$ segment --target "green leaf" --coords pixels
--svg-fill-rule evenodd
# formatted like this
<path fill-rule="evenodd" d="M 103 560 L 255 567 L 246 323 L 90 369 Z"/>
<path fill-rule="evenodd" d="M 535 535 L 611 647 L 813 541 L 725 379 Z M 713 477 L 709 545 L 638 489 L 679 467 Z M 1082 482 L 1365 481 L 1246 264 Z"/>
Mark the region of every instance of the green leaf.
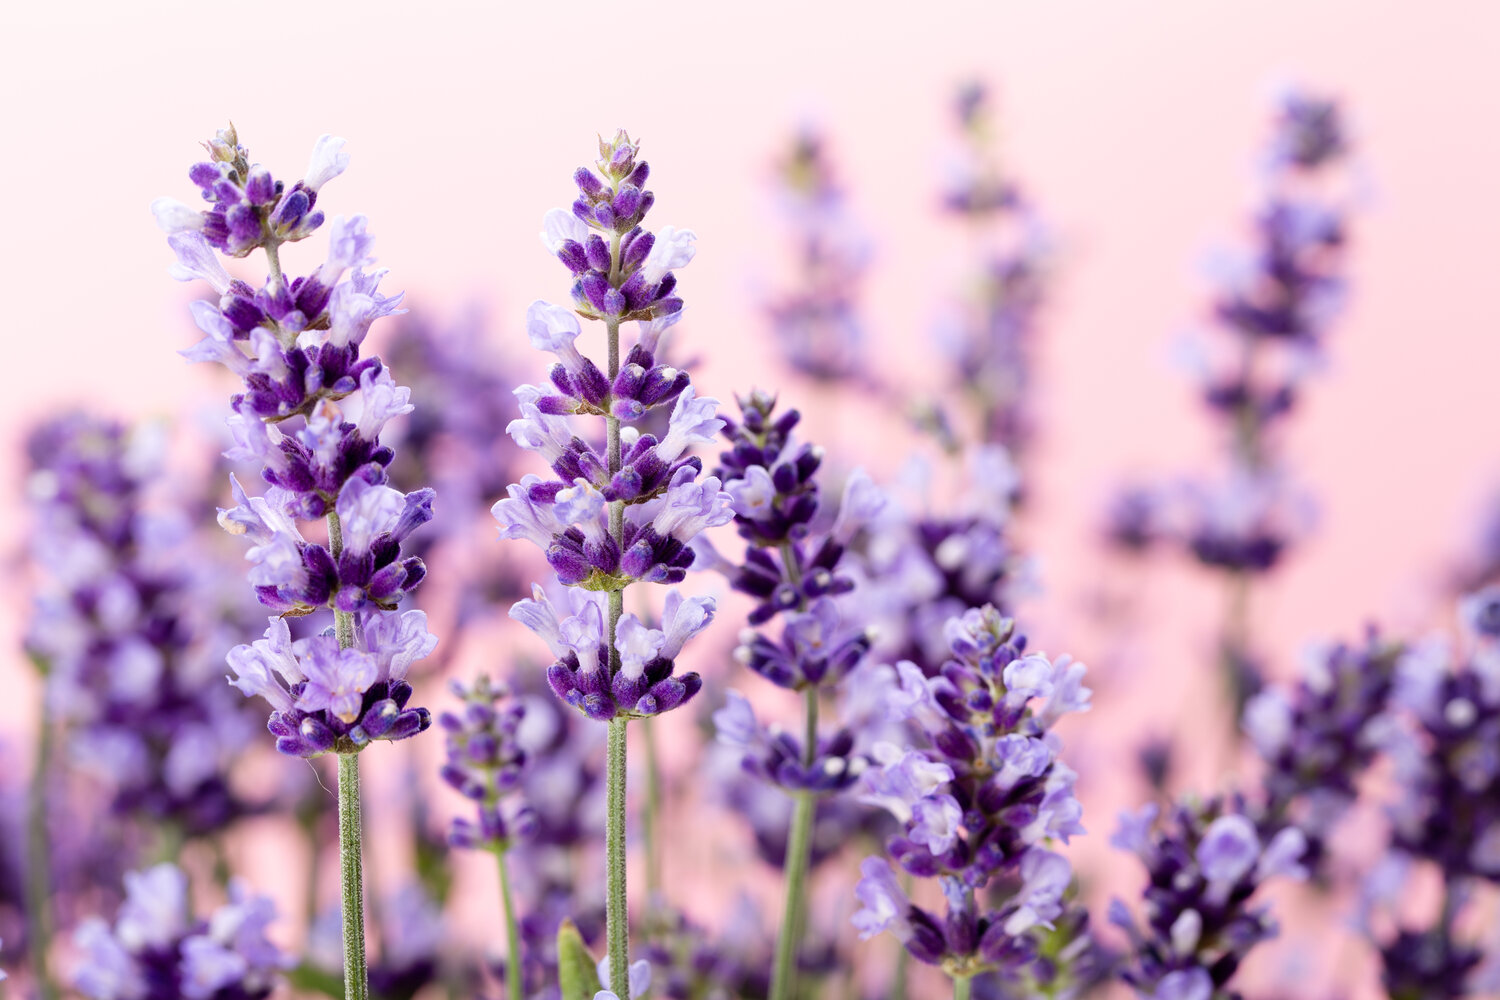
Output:
<path fill-rule="evenodd" d="M 559 982 L 562 1000 L 593 1000 L 595 993 L 602 989 L 597 976 L 595 960 L 588 950 L 580 933 L 571 919 L 564 919 L 559 928 L 557 938 L 557 948 L 559 968 Z"/>

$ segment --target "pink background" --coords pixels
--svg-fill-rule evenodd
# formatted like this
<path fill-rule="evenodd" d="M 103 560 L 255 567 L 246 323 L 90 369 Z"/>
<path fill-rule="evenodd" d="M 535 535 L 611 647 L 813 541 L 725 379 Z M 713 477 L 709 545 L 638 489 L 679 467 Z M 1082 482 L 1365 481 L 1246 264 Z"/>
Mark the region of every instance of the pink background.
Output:
<path fill-rule="evenodd" d="M 1090 758 L 1128 733 L 1180 727 L 1214 689 L 1201 673 L 1223 596 L 1188 570 L 1134 571 L 1101 557 L 1094 536 L 1103 493 L 1126 473 L 1178 473 L 1203 462 L 1214 446 L 1186 377 L 1169 362 L 1173 340 L 1199 320 L 1206 295 L 1198 264 L 1210 248 L 1242 237 L 1270 82 L 1291 78 L 1345 97 L 1372 195 L 1354 226 L 1353 298 L 1288 438 L 1293 462 L 1321 504 L 1320 527 L 1254 608 L 1264 644 L 1287 674 L 1306 639 L 1353 633 L 1371 618 L 1402 632 L 1447 622 L 1440 584 L 1500 471 L 1495 233 L 1500 232 L 1500 16 L 1483 3 L 1073 3 L 668 5 L 413 3 L 205 5 L 201 3 L 6 5 L 0 23 L 9 50 L 0 70 L 0 188 L 6 196 L 6 414 L 0 435 L 0 545 L 10 554 L 23 542 L 17 454 L 20 428 L 52 404 L 81 401 L 138 416 L 220 405 L 222 385 L 172 354 L 192 340 L 187 290 L 165 276 L 170 257 L 146 207 L 159 194 L 195 200 L 186 172 L 202 140 L 232 117 L 254 158 L 291 180 L 321 131 L 346 136 L 352 167 L 323 194 L 328 214 L 368 214 L 389 288 L 407 289 L 409 307 L 448 317 L 480 300 L 529 378 L 540 372 L 518 334 L 527 301 L 566 296 L 565 275 L 536 240 L 544 210 L 571 200 L 570 171 L 591 159 L 594 134 L 622 126 L 643 139 L 658 199 L 652 221 L 696 230 L 700 255 L 680 276 L 689 311 L 679 342 L 706 355 L 696 383 L 722 399 L 758 383 L 813 411 L 818 405 L 778 367 L 754 293 L 783 269 L 784 230 L 769 224 L 771 165 L 799 121 L 823 125 L 856 214 L 879 244 L 863 302 L 883 372 L 928 371 L 933 309 L 960 281 L 962 233 L 932 210 L 952 136 L 949 100 L 955 83 L 975 75 L 998 88 L 1006 161 L 1059 231 L 1065 252 L 1044 333 L 1034 494 L 1023 537 L 1043 561 L 1044 591 L 1022 610 L 1049 645 L 1104 668 L 1094 716 L 1075 729 L 1096 850 L 1135 786 L 1086 777 Z M 849 405 L 811 419 L 826 446 L 860 446 L 867 465 L 890 470 L 905 456 L 901 439 L 869 435 L 868 413 Z M 1085 621 L 1099 587 L 1134 590 L 1151 623 L 1126 644 Z M 0 644 L 17 650 L 25 597 L 11 592 L 0 615 Z M 35 700 L 27 693 L 0 702 L 0 724 L 14 732 Z M 317 238 L 287 254 L 294 272 L 322 256 Z M 1199 758 L 1197 786 L 1213 787 L 1222 761 Z"/>

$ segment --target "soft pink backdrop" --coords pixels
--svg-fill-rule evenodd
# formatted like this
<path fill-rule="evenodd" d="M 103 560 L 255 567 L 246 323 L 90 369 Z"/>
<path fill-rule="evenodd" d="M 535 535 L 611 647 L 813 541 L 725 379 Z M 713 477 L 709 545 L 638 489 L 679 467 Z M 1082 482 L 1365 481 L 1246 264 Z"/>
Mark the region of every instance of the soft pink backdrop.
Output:
<path fill-rule="evenodd" d="M 5 5 L 0 32 L 10 43 L 0 71 L 0 190 L 5 191 L 6 409 L 0 441 L 0 547 L 21 545 L 17 433 L 48 405 L 81 401 L 139 416 L 215 404 L 218 383 L 172 354 L 192 339 L 184 289 L 165 276 L 169 255 L 146 207 L 154 196 L 196 197 L 185 175 L 200 140 L 232 118 L 255 158 L 293 177 L 321 131 L 346 136 L 353 164 L 324 194 L 329 213 L 368 214 L 390 287 L 407 289 L 409 307 L 450 315 L 481 299 L 514 349 L 526 301 L 565 295 L 565 276 L 535 238 L 543 211 L 570 200 L 570 170 L 591 158 L 593 135 L 622 125 L 644 139 L 658 200 L 653 219 L 696 230 L 700 255 L 680 277 L 690 311 L 682 337 L 708 358 L 696 381 L 721 399 L 754 383 L 806 394 L 778 370 L 751 290 L 779 268 L 783 231 L 767 224 L 769 166 L 797 122 L 824 125 L 853 208 L 879 243 L 864 305 L 886 373 L 898 373 L 929 352 L 932 307 L 955 283 L 960 234 L 932 211 L 951 132 L 947 103 L 958 80 L 977 75 L 998 87 L 1007 160 L 1059 231 L 1066 252 L 1046 332 L 1039 404 L 1044 428 L 1026 540 L 1043 559 L 1045 591 L 1027 608 L 1052 650 L 1119 665 L 1079 746 L 1079 771 L 1117 733 L 1179 727 L 1212 685 L 1198 676 L 1223 596 L 1172 570 L 1142 580 L 1100 557 L 1093 539 L 1102 493 L 1124 473 L 1187 470 L 1213 448 L 1187 381 L 1168 361 L 1172 339 L 1199 319 L 1206 292 L 1197 267 L 1207 250 L 1240 237 L 1270 82 L 1294 78 L 1345 97 L 1374 195 L 1354 228 L 1353 299 L 1288 440 L 1297 466 L 1321 503 L 1321 526 L 1255 610 L 1284 672 L 1305 639 L 1353 632 L 1371 618 L 1403 631 L 1443 621 L 1439 584 L 1500 470 L 1496 272 L 1500 165 L 1500 13 L 1486 3 L 1073 3 L 660 5 L 412 3 L 206 5 L 201 3 Z M 1140 588 L 1152 622 L 1126 649 L 1106 642 L 1082 612 L 1100 586 Z M 812 418 L 823 441 L 878 449 L 857 406 Z M 1096 847 L 1135 787 L 1086 777 Z M 0 643 L 16 650 L 25 600 L 8 592 Z M 35 700 L 28 694 L 0 702 L 0 724 L 13 731 Z M 1218 762 L 1203 760 L 1200 785 L 1214 784 Z M 320 241 L 288 262 L 315 261 Z M 864 460 L 891 469 L 901 454 Z"/>

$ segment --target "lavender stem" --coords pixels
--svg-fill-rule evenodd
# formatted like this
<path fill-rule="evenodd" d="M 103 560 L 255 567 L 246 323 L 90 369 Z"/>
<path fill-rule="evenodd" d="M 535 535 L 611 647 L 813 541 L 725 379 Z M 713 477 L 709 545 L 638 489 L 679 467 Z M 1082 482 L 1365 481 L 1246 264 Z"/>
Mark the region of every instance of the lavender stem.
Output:
<path fill-rule="evenodd" d="M 622 999 L 629 996 L 629 948 L 626 879 L 626 718 L 615 718 L 608 722 L 606 788 L 607 801 L 606 824 L 607 872 L 606 925 L 609 964 L 609 988 Z"/>
<path fill-rule="evenodd" d="M 507 851 L 498 849 L 495 851 L 499 871 L 501 895 L 505 918 L 507 947 L 506 966 L 507 998 L 523 998 L 521 941 L 518 922 L 508 875 L 508 867 L 506 861 Z"/>
<path fill-rule="evenodd" d="M 53 752 L 53 732 L 46 706 L 46 677 L 43 669 L 43 710 L 39 713 L 37 751 L 28 812 L 28 853 L 26 887 L 27 910 L 31 918 L 31 928 L 28 937 L 31 963 L 41 1000 L 57 1000 L 57 989 L 50 976 L 47 962 L 52 924 L 50 905 L 50 863 L 48 841 L 46 790 Z"/>
<path fill-rule="evenodd" d="M 959 976 L 954 978 L 954 985 L 953 994 L 954 1000 L 970 1000 L 972 980 L 970 976 Z"/>
<path fill-rule="evenodd" d="M 341 895 L 344 954 L 345 1000 L 368 1000 L 368 976 L 366 963 L 363 890 L 361 801 L 357 751 L 338 752 L 339 767 L 338 774 Z M 352 648 L 354 644 L 354 622 L 352 613 L 335 611 L 335 632 L 340 649 Z M 330 552 L 336 561 L 343 550 L 342 528 L 338 514 L 330 510 L 327 516 Z"/>
<path fill-rule="evenodd" d="M 803 790 L 796 793 L 796 801 L 785 861 L 786 877 L 786 898 L 774 969 L 771 1000 L 789 1000 L 795 988 L 797 946 L 800 941 L 807 873 L 809 868 L 811 837 L 816 801 L 811 791 Z M 818 692 L 814 686 L 804 689 L 805 709 L 805 742 L 803 750 L 804 764 L 810 766 L 817 757 Z"/>

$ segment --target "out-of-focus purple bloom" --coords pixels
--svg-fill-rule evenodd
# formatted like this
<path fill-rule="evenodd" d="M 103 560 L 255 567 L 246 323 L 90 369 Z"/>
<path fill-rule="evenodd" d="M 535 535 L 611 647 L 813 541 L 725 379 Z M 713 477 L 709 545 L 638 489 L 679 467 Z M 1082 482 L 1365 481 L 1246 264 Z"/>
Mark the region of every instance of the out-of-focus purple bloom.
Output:
<path fill-rule="evenodd" d="M 834 382 L 865 375 L 862 356 L 865 334 L 858 310 L 859 287 L 871 255 L 869 241 L 851 216 L 843 192 L 834 177 L 823 135 L 807 129 L 796 136 L 789 153 L 777 167 L 777 197 L 795 244 L 797 283 L 769 300 L 765 306 L 784 358 L 795 370 L 816 380 Z"/>
<path fill-rule="evenodd" d="M 113 928 L 98 916 L 81 923 L 74 937 L 86 960 L 74 975 L 73 986 L 92 1000 L 253 1000 L 270 995 L 281 970 L 294 964 L 293 959 L 279 951 L 266 937 L 266 930 L 276 913 L 268 897 L 250 896 L 242 884 L 231 884 L 229 901 L 204 920 L 191 916 L 185 874 L 173 865 L 163 864 L 145 871 L 125 875 L 126 897 Z"/>
<path fill-rule="evenodd" d="M 481 675 L 471 687 L 452 681 L 452 690 L 464 703 L 463 713 L 445 712 L 438 719 L 447 735 L 447 760 L 440 773 L 445 783 L 476 803 L 478 819 L 455 818 L 448 840 L 454 846 L 506 851 L 512 843 L 532 836 L 537 825 L 535 813 L 522 795 L 514 794 L 523 788 L 523 773 L 528 765 L 527 754 L 517 741 L 526 706 L 514 700 L 504 705 L 496 704 L 510 694 L 503 685 L 493 686 L 487 676 Z"/>
<path fill-rule="evenodd" d="M 227 778 L 230 762 L 253 737 L 254 726 L 226 690 L 214 683 L 220 656 L 218 608 L 202 598 L 215 567 L 185 528 L 177 510 L 150 502 L 149 485 L 164 478 L 149 428 L 127 430 L 123 425 L 75 413 L 39 426 L 31 433 L 29 493 L 37 516 L 32 548 L 45 575 L 27 642 L 29 652 L 47 669 L 48 702 L 53 717 L 67 726 L 71 760 L 109 782 L 111 811 L 175 823 L 192 836 L 216 831 L 253 808 L 234 794 Z"/>
<path fill-rule="evenodd" d="M 1110 907 L 1110 920 L 1129 934 L 1130 954 L 1121 975 L 1143 998 L 1209 997 L 1229 982 L 1245 955 L 1259 942 L 1275 936 L 1277 929 L 1267 906 L 1250 906 L 1250 898 L 1266 880 L 1277 876 L 1306 877 L 1301 862 L 1307 842 L 1297 827 L 1285 827 L 1266 844 L 1240 803 L 1215 799 L 1200 805 L 1180 803 L 1159 823 L 1154 804 L 1138 814 L 1122 816 L 1120 830 L 1110 839 L 1113 845 L 1138 855 L 1148 871 L 1143 928 L 1138 926 L 1125 906 L 1117 900 Z"/>
<path fill-rule="evenodd" d="M 940 331 L 939 339 L 950 359 L 952 384 L 971 399 L 978 413 L 979 440 L 1004 446 L 1017 456 L 1023 452 L 1033 432 L 1029 400 L 1038 321 L 1046 298 L 1046 285 L 1056 252 L 1052 234 L 1012 179 L 1001 175 L 994 153 L 991 101 L 983 85 L 972 84 L 962 89 L 955 107 L 966 147 L 943 196 L 943 207 L 963 220 L 982 239 L 963 292 Z"/>

